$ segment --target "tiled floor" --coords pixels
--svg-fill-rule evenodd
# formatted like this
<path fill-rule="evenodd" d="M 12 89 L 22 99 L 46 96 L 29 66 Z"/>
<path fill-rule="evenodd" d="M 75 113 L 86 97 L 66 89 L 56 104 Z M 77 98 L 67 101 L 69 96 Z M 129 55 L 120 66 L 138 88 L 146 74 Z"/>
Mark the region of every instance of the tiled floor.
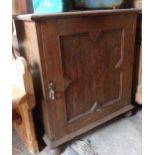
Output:
<path fill-rule="evenodd" d="M 137 112 L 137 114 L 131 117 L 127 118 L 121 117 L 110 122 L 97 128 L 86 134 L 78 138 L 83 139 L 88 139 L 90 140 L 93 147 L 98 153 L 98 155 L 141 155 L 142 153 L 142 112 L 141 110 Z M 16 132 L 13 129 L 13 155 L 30 155 L 23 144 Z M 68 153 L 67 148 L 63 155 L 73 155 L 70 153 Z M 46 155 L 44 151 L 39 154 L 41 155 Z"/>

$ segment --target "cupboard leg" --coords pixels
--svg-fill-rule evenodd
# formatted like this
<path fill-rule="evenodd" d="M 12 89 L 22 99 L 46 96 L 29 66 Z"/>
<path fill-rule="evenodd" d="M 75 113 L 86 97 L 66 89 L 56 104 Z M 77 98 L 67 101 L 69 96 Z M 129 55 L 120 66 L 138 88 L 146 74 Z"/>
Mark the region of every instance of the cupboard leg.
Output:
<path fill-rule="evenodd" d="M 52 144 L 51 140 L 45 135 L 44 134 L 43 139 L 44 141 L 47 146 L 45 150 L 46 154 L 49 155 L 60 155 L 61 154 L 61 150 L 57 147 L 53 147 Z"/>
<path fill-rule="evenodd" d="M 46 134 L 44 134 L 43 139 L 43 140 L 47 146 L 52 147 L 52 142 L 51 141 Z"/>

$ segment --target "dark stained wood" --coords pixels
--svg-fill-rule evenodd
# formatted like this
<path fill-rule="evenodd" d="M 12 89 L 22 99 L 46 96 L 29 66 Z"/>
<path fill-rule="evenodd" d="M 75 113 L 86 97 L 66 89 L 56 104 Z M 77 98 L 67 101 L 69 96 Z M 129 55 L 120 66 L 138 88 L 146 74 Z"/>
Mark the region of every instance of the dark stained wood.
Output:
<path fill-rule="evenodd" d="M 17 33 L 20 45 L 19 47 L 20 51 L 34 69 L 36 65 L 38 69 L 38 74 L 34 77 L 41 79 L 35 84 L 34 88 L 39 86 L 40 89 L 36 89 L 36 93 L 41 95 L 37 103 L 38 105 L 42 104 L 41 108 L 43 112 L 41 120 L 43 120 L 45 134 L 51 141 L 54 147 L 58 146 L 71 139 L 93 128 L 98 125 L 132 109 L 134 107 L 130 104 L 132 84 L 132 78 L 134 55 L 134 47 L 136 23 L 137 14 L 140 10 L 132 9 L 125 10 L 89 11 L 66 13 L 63 14 L 19 16 L 14 19 L 18 30 Z M 54 100 L 50 99 L 48 95 L 54 92 Z M 52 83 L 53 87 L 49 87 Z"/>
<path fill-rule="evenodd" d="M 115 30 L 104 31 L 99 31 L 99 33 L 96 37 L 96 32 L 91 32 L 68 36 L 69 35 L 61 37 L 62 58 L 63 64 L 62 63 L 63 69 L 63 74 L 64 78 L 70 79 L 71 83 L 65 90 L 65 98 L 68 120 L 70 122 L 72 122 L 90 114 L 96 111 L 102 110 L 101 107 L 105 107 L 116 102 L 117 101 L 121 100 L 122 92 L 122 86 L 123 74 L 120 68 L 122 64 L 123 58 L 124 53 L 122 53 L 124 45 L 122 45 L 122 29 Z M 98 52 L 98 54 L 95 53 Z"/>
<path fill-rule="evenodd" d="M 102 124 L 107 122 L 108 121 L 109 121 L 118 116 L 133 109 L 134 107 L 134 106 L 130 104 L 126 106 L 125 107 L 120 109 L 115 112 L 108 115 L 100 119 L 85 126 L 77 130 L 72 132 L 73 133 L 67 134 L 65 134 L 67 135 L 57 140 L 53 141 L 52 140 L 52 145 L 53 147 L 57 147 L 66 142 L 86 132 Z"/>
<path fill-rule="evenodd" d="M 131 9 L 116 9 L 102 10 L 86 11 L 73 11 L 60 13 L 46 14 L 29 14 L 23 15 L 13 16 L 14 19 L 28 21 L 41 20 L 45 20 L 49 18 L 65 18 L 70 17 L 68 18 L 74 17 L 78 17 L 83 16 L 81 17 L 90 16 L 98 16 L 102 15 L 100 16 L 107 14 L 123 14 L 121 13 L 130 14 L 137 13 L 141 12 L 141 9 L 129 8 Z"/>

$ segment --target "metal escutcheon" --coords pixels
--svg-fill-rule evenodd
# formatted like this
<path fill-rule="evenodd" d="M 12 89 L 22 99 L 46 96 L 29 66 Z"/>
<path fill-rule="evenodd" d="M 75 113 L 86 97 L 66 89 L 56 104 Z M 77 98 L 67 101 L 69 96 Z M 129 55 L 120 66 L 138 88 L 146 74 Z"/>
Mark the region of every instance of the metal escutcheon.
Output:
<path fill-rule="evenodd" d="M 55 100 L 55 87 L 53 83 L 51 82 L 52 83 L 48 84 L 49 98 L 51 100 Z"/>

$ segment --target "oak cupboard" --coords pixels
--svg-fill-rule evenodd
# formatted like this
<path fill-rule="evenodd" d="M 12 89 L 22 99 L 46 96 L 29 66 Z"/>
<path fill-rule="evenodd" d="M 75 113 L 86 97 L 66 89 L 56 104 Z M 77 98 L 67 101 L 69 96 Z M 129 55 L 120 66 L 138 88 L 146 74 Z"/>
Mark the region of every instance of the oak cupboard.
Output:
<path fill-rule="evenodd" d="M 14 18 L 16 26 L 20 52 L 27 60 L 34 73 L 34 85 L 36 96 L 37 106 L 41 108 L 42 112 L 37 113 L 39 119 L 34 123 L 43 122 L 44 128 L 44 139 L 47 145 L 54 149 L 55 148 L 77 136 L 99 125 L 119 115 L 127 112 L 133 109 L 133 105 L 131 103 L 131 97 L 133 70 L 134 52 L 135 34 L 138 9 L 118 9 L 114 10 L 82 11 L 40 15 L 21 15 Z M 58 153 L 56 149 L 54 154 Z"/>

